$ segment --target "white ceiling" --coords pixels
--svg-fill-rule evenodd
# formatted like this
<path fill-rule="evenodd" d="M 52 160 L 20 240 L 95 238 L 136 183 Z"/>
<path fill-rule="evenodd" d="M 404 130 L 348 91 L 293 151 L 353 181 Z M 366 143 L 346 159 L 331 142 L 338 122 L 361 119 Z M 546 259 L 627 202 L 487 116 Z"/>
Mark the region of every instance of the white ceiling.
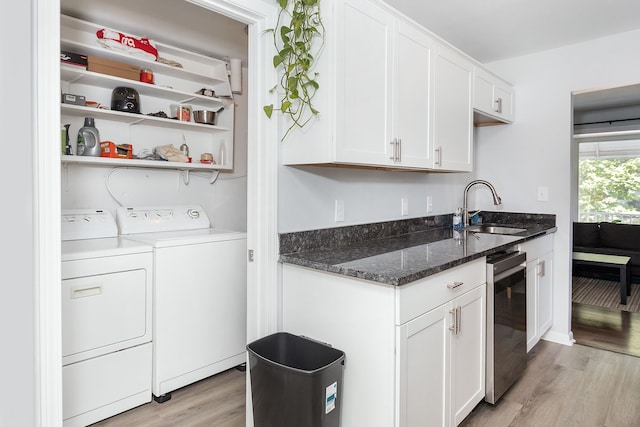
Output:
<path fill-rule="evenodd" d="M 392 6 L 479 61 L 485 63 L 559 47 L 640 28 L 640 0 L 399 0 L 385 0 Z M 172 0 L 61 0 L 61 12 L 124 32 L 157 40 L 218 58 L 239 58 L 247 65 L 247 36 L 246 25 L 184 1 Z M 624 88 L 601 94 L 586 94 L 576 99 L 576 108 L 592 108 L 594 104 L 603 104 L 603 96 L 609 100 L 623 97 L 616 102 L 634 102 L 640 96 L 637 92 L 630 95 Z"/>
<path fill-rule="evenodd" d="M 457 0 L 385 0 L 391 5 L 474 58 L 484 63 L 523 55 L 628 31 L 640 28 L 640 1 L 636 0 Z"/>
<path fill-rule="evenodd" d="M 640 28 L 640 1 L 634 0 L 385 0 L 391 5 L 479 61 L 485 63 L 545 50 Z M 244 29 L 245 25 L 182 1 L 169 0 L 61 0 L 61 11 L 67 14 L 142 36 L 153 38 L 178 46 L 185 45 L 216 57 L 240 57 L 246 65 L 247 39 Z M 180 33 L 173 32 L 175 27 L 180 28 Z"/>

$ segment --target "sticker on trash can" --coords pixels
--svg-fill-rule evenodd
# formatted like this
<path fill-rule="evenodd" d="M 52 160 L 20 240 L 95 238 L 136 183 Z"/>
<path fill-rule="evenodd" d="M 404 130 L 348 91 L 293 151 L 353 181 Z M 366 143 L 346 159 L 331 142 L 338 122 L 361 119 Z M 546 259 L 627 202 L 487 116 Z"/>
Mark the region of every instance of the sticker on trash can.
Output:
<path fill-rule="evenodd" d="M 326 394 L 325 415 L 334 410 L 336 405 L 337 391 L 337 382 L 335 382 L 327 387 L 326 388 Z"/>

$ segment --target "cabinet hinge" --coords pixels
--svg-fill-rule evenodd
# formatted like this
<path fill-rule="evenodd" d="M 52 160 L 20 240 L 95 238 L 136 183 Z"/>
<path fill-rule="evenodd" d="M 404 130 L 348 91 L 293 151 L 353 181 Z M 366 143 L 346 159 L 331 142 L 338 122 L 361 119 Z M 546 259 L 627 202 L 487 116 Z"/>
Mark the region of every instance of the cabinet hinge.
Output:
<path fill-rule="evenodd" d="M 249 249 L 248 252 L 248 262 L 254 262 L 254 251 L 253 249 Z"/>

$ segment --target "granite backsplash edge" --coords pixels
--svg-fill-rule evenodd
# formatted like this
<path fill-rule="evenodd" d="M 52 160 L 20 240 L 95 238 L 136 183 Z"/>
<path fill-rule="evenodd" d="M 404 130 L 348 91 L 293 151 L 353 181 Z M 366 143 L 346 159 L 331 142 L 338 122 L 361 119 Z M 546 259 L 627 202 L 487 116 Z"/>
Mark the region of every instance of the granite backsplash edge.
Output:
<path fill-rule="evenodd" d="M 286 254 L 318 250 L 324 250 L 356 244 L 369 240 L 392 237 L 431 229 L 451 227 L 452 223 L 452 214 L 444 214 L 417 218 L 356 225 L 279 234 L 279 254 Z M 479 215 L 484 223 L 507 224 L 524 228 L 544 226 L 554 227 L 556 222 L 556 215 L 550 214 L 500 212 L 482 211 Z"/>

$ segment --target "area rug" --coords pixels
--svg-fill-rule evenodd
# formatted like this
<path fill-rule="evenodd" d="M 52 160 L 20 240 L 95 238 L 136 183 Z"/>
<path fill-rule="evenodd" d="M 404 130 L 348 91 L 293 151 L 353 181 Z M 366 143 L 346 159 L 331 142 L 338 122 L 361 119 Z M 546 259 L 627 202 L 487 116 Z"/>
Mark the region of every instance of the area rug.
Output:
<path fill-rule="evenodd" d="M 632 284 L 631 289 L 631 296 L 627 298 L 627 305 L 620 305 L 620 286 L 619 282 L 594 278 L 573 276 L 572 284 L 572 301 L 578 303 L 603 307 L 617 310 L 635 312 L 640 312 L 640 286 L 637 284 Z"/>

